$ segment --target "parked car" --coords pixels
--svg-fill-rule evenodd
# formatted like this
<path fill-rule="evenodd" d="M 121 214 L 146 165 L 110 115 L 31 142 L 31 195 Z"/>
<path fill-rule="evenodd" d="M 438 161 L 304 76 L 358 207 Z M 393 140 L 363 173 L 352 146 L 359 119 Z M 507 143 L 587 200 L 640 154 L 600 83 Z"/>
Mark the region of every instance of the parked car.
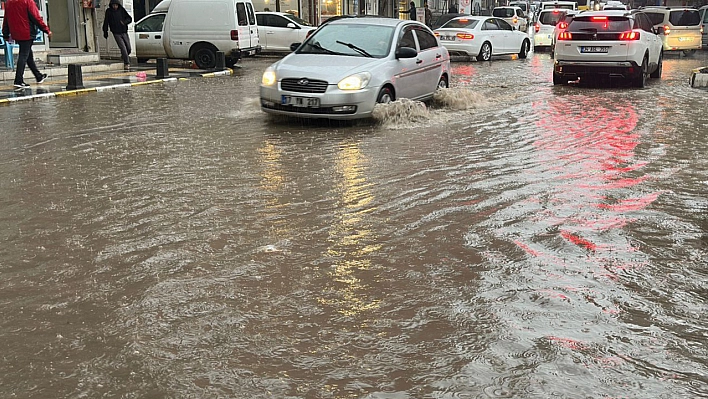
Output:
<path fill-rule="evenodd" d="M 520 7 L 513 6 L 505 6 L 501 7 L 495 7 L 492 11 L 492 16 L 503 19 L 510 24 L 517 30 L 526 32 L 528 28 L 528 20 L 527 16 L 524 12 Z"/>
<path fill-rule="evenodd" d="M 702 47 L 708 47 L 708 5 L 703 6 L 699 9 L 700 21 L 701 19 L 702 42 Z"/>
<path fill-rule="evenodd" d="M 163 30 L 163 45 L 168 58 L 194 60 L 198 67 L 204 69 L 214 68 L 216 64 L 216 54 L 219 50 L 225 53 L 227 66 L 233 66 L 242 56 L 255 55 L 261 51 L 252 0 L 171 0 L 165 19 Z"/>
<path fill-rule="evenodd" d="M 518 54 L 519 58 L 526 58 L 530 48 L 530 41 L 525 33 L 516 30 L 507 22 L 500 18 L 485 16 L 467 16 L 465 17 L 458 17 L 449 21 L 440 28 L 435 30 L 435 35 L 439 38 L 442 45 L 453 55 L 461 55 L 469 57 L 475 57 L 479 61 L 489 61 L 493 55 Z"/>
<path fill-rule="evenodd" d="M 534 34 L 534 49 L 539 50 L 551 47 L 553 43 L 554 31 L 555 27 L 560 20 L 564 18 L 567 11 L 566 9 L 546 9 L 540 11 L 537 21 L 534 26 L 535 33 Z"/>
<path fill-rule="evenodd" d="M 701 19 L 698 9 L 683 7 L 648 7 L 643 10 L 657 29 L 662 40 L 664 51 L 681 51 L 686 55 L 694 54 L 696 50 L 701 48 L 702 35 L 701 30 Z"/>
<path fill-rule="evenodd" d="M 162 39 L 164 22 L 167 12 L 165 11 L 154 11 L 135 23 L 135 52 L 138 63 L 144 63 L 153 58 L 167 58 Z M 169 0 L 163 0 L 163 2 L 169 2 Z"/>
<path fill-rule="evenodd" d="M 290 48 L 292 43 L 302 43 L 308 34 L 316 29 L 308 22 L 292 14 L 280 12 L 255 12 L 258 28 L 258 34 L 261 47 L 263 52 L 292 52 Z"/>
<path fill-rule="evenodd" d="M 431 100 L 437 88 L 447 88 L 450 80 L 450 58 L 447 50 L 441 45 L 427 26 L 417 21 L 388 18 L 364 17 L 339 19 L 321 26 L 301 44 L 293 46 L 294 51 L 270 66 L 264 71 L 260 88 L 261 109 L 267 113 L 305 118 L 354 119 L 371 117 L 375 105 L 403 98 L 424 101 Z"/>
<path fill-rule="evenodd" d="M 620 78 L 630 81 L 634 87 L 644 87 L 648 74 L 653 78 L 661 78 L 663 53 L 661 40 L 647 15 L 640 11 L 632 10 L 631 12 L 608 10 L 606 11 L 586 11 L 574 16 L 566 30 L 560 33 L 556 47 L 553 80 L 554 85 L 567 84 L 569 80 L 575 80 L 579 78 L 581 82 L 597 77 Z"/>

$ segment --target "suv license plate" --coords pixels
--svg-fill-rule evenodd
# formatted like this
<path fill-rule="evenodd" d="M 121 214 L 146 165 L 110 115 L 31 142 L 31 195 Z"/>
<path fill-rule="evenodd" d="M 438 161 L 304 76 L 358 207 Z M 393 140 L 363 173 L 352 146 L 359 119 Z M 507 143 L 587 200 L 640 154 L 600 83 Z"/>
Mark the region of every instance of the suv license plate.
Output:
<path fill-rule="evenodd" d="M 281 100 L 281 105 L 289 105 L 297 107 L 302 107 L 319 108 L 320 104 L 319 98 L 305 97 L 282 95 Z"/>
<path fill-rule="evenodd" d="M 580 48 L 582 54 L 583 53 L 608 53 L 609 51 L 609 47 L 607 46 L 585 46 Z"/>

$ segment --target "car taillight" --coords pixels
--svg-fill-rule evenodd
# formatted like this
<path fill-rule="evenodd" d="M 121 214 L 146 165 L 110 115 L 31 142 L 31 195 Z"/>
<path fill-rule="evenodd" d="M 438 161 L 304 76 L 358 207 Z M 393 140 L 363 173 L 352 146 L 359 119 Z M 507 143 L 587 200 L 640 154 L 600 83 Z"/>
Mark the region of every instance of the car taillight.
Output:
<path fill-rule="evenodd" d="M 635 31 L 628 31 L 620 34 L 620 40 L 630 41 L 631 40 L 639 40 L 640 38 L 640 33 Z"/>
<path fill-rule="evenodd" d="M 540 23 L 536 22 L 538 23 L 535 23 L 535 32 L 538 33 L 540 29 Z"/>
<path fill-rule="evenodd" d="M 705 26 L 705 25 L 701 25 L 701 29 L 700 30 L 702 35 L 705 31 L 704 32 Z"/>
<path fill-rule="evenodd" d="M 470 40 L 474 39 L 474 35 L 473 34 L 465 33 L 458 33 L 457 32 L 456 37 L 463 40 Z"/>
<path fill-rule="evenodd" d="M 238 41 L 238 30 L 231 30 L 230 32 L 230 36 L 231 40 L 236 41 Z"/>
<path fill-rule="evenodd" d="M 568 23 L 564 22 L 560 22 L 560 24 L 559 22 L 557 26 L 558 28 L 559 29 L 566 29 L 568 27 Z"/>
<path fill-rule="evenodd" d="M 669 35 L 671 31 L 670 27 L 667 25 L 666 24 L 663 28 L 664 32 L 665 35 Z"/>
<path fill-rule="evenodd" d="M 513 20 L 512 19 L 514 25 L 516 25 L 518 22 L 518 18 L 516 17 L 514 17 Z"/>
<path fill-rule="evenodd" d="M 560 33 L 558 37 L 558 40 L 572 40 L 572 35 L 570 32 L 564 31 Z"/>
<path fill-rule="evenodd" d="M 607 21 L 607 17 L 601 16 L 594 16 L 596 17 L 591 17 L 591 21 Z"/>

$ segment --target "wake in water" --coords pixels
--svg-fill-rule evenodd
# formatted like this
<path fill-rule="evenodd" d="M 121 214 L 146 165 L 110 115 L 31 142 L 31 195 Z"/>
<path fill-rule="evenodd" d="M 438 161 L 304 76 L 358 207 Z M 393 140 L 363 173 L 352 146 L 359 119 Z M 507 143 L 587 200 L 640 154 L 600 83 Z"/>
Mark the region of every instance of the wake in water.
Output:
<path fill-rule="evenodd" d="M 433 98 L 433 104 L 436 105 L 455 110 L 464 110 L 477 108 L 488 103 L 487 97 L 479 92 L 466 88 L 446 88 L 437 90 Z"/>
<path fill-rule="evenodd" d="M 241 102 L 236 105 L 236 109 L 229 113 L 229 116 L 235 118 L 253 118 L 257 116 L 263 116 L 260 107 L 260 97 L 245 97 Z"/>
<path fill-rule="evenodd" d="M 425 103 L 404 98 L 388 103 L 375 105 L 372 115 L 374 119 L 387 126 L 407 126 L 413 123 L 419 123 L 429 120 L 429 111 Z"/>

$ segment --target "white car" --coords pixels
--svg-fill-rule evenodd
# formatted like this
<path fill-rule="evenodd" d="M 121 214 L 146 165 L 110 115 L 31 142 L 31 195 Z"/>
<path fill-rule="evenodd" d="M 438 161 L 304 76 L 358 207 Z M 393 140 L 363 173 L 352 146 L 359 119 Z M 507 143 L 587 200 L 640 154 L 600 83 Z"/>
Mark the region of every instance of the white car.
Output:
<path fill-rule="evenodd" d="M 135 23 L 135 54 L 139 63 L 143 63 L 152 58 L 168 58 L 163 43 L 163 28 L 164 22 L 170 2 L 169 0 L 164 0 L 158 4 L 152 12 Z"/>
<path fill-rule="evenodd" d="M 255 12 L 256 16 L 261 47 L 263 52 L 291 52 L 291 45 L 294 43 L 302 43 L 310 33 L 316 29 L 308 22 L 299 18 L 292 14 L 280 12 Z"/>
<path fill-rule="evenodd" d="M 528 21 L 527 16 L 521 8 L 516 6 L 503 6 L 501 7 L 495 7 L 492 11 L 492 16 L 503 19 L 514 27 L 515 29 L 526 32 L 528 28 Z"/>
<path fill-rule="evenodd" d="M 526 34 L 515 29 L 503 19 L 489 16 L 466 16 L 456 18 L 449 21 L 440 28 L 435 30 L 435 35 L 439 38 L 442 45 L 446 47 L 450 54 L 471 57 L 476 57 L 477 61 L 489 61 L 493 55 L 517 54 L 522 59 L 527 57 L 530 47 L 530 41 Z"/>
<path fill-rule="evenodd" d="M 598 77 L 621 78 L 630 81 L 634 87 L 644 87 L 648 74 L 653 78 L 661 78 L 663 56 L 661 39 L 648 16 L 643 12 L 637 10 L 627 11 L 611 11 L 584 12 L 574 16 L 566 30 L 560 33 L 556 44 L 553 77 L 554 85 L 567 84 L 569 80 L 577 80 L 579 77 L 581 82 Z"/>
<path fill-rule="evenodd" d="M 557 25 L 560 20 L 564 18 L 567 11 L 566 9 L 546 9 L 540 11 L 538 19 L 534 26 L 534 49 L 539 50 L 543 48 L 550 48 L 553 44 L 555 26 Z"/>
<path fill-rule="evenodd" d="M 376 17 L 354 17 L 335 20 L 321 26 L 291 53 L 264 70 L 260 87 L 260 104 L 263 112 L 303 118 L 342 119 L 355 119 L 371 117 L 375 105 L 403 98 L 421 101 L 430 101 L 438 88 L 447 88 L 450 80 L 450 58 L 447 50 L 441 46 L 429 28 L 418 21 Z"/>

